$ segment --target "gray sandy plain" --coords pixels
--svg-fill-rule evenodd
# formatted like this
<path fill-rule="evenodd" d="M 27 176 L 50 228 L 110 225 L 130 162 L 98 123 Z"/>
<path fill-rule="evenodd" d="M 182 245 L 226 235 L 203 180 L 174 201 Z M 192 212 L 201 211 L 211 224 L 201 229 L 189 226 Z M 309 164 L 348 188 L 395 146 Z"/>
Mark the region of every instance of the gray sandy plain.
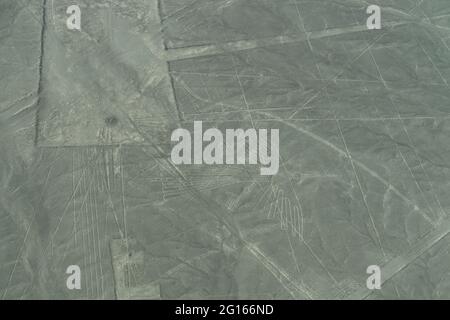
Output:
<path fill-rule="evenodd" d="M 0 297 L 4 299 L 450 299 L 450 194 L 450 0 L 193 0 L 0 0 Z M 280 130 L 280 170 L 276 176 L 260 176 L 258 166 L 213 165 L 175 166 L 170 161 L 170 134 L 177 127 L 191 127 L 194 120 L 202 120 L 205 126 L 221 128 L 276 128 Z M 367 5 L 378 4 L 382 9 L 382 30 L 366 30 Z M 82 10 L 81 31 L 66 29 L 66 8 L 76 3 Z M 366 267 L 379 264 L 382 274 L 382 290 L 368 290 Z M 77 264 L 81 270 L 81 290 L 68 290 L 66 267 Z"/>

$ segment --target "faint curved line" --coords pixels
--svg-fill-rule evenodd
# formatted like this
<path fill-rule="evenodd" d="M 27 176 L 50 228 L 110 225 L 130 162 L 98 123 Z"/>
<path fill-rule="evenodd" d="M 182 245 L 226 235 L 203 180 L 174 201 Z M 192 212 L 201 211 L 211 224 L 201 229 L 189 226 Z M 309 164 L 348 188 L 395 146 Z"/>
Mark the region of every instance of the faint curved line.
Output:
<path fill-rule="evenodd" d="M 273 121 L 278 121 L 284 123 L 292 128 L 305 134 L 311 138 L 320 142 L 331 148 L 338 153 L 346 158 L 350 159 L 350 156 L 343 150 L 339 148 L 327 140 L 307 130 L 297 126 L 290 122 L 278 117 L 262 111 L 256 112 L 257 113 L 267 116 L 271 116 Z M 404 201 L 423 213 L 423 209 L 422 209 L 415 203 L 400 191 L 393 185 L 386 180 L 377 173 L 358 160 L 351 157 L 351 160 L 361 168 L 367 172 L 373 177 L 382 183 L 395 193 L 399 197 Z M 425 219 L 429 222 L 429 217 L 423 214 Z"/>

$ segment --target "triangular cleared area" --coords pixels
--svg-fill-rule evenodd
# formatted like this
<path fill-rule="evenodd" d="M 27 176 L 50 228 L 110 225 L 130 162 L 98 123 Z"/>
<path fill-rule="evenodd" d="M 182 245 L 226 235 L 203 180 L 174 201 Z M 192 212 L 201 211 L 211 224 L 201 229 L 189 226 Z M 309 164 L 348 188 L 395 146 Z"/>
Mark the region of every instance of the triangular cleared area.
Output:
<path fill-rule="evenodd" d="M 139 17 L 116 13 L 109 7 L 89 7 L 81 7 L 82 12 L 83 26 L 82 30 L 68 30 L 61 21 L 65 21 L 64 11 L 47 9 L 46 17 L 42 63 L 41 90 L 38 115 L 37 142 L 39 146 L 67 146 L 141 144 L 146 141 L 152 143 L 162 143 L 157 137 L 164 137 L 168 127 L 176 123 L 178 117 L 166 61 L 162 58 L 163 48 L 160 33 L 159 15 L 147 15 L 147 21 L 140 21 Z M 143 37 L 141 28 L 149 28 Z"/>

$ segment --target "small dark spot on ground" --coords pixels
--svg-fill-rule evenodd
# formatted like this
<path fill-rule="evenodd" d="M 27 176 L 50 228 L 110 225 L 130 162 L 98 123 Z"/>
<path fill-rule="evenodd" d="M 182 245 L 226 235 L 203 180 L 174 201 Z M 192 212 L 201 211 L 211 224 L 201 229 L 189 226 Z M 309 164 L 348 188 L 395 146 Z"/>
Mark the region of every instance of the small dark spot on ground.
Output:
<path fill-rule="evenodd" d="M 119 121 L 117 117 L 115 116 L 109 116 L 105 118 L 105 122 L 108 127 L 111 127 L 116 126 Z"/>

